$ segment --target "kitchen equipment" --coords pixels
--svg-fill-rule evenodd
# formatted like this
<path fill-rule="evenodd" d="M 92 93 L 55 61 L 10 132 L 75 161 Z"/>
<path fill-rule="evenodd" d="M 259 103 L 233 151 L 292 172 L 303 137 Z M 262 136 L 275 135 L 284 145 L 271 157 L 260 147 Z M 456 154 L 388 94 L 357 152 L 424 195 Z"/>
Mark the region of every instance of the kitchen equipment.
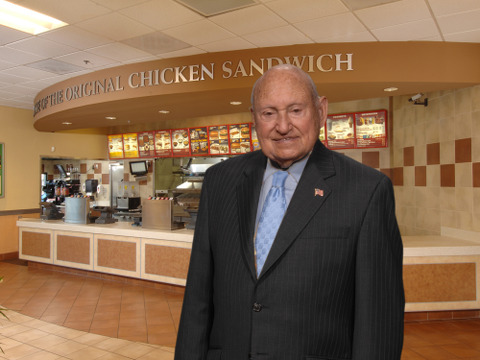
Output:
<path fill-rule="evenodd" d="M 117 202 L 116 200 L 117 206 L 117 210 L 131 210 L 136 209 L 140 206 L 141 202 L 141 201 L 140 197 L 117 197 Z"/>
<path fill-rule="evenodd" d="M 41 220 L 56 220 L 60 219 L 64 217 L 64 215 L 59 209 L 53 202 L 42 202 L 40 203 L 42 212 L 41 213 L 41 217 L 40 215 Z"/>
<path fill-rule="evenodd" d="M 183 223 L 176 220 L 176 218 L 173 213 L 174 209 L 174 200 L 154 200 L 144 199 L 142 206 L 142 227 L 144 228 L 164 230 L 170 230 L 179 229 L 184 227 Z"/>
<path fill-rule="evenodd" d="M 90 199 L 82 197 L 66 197 L 65 200 L 65 213 L 64 222 L 66 223 L 87 224 L 88 222 L 90 210 Z"/>

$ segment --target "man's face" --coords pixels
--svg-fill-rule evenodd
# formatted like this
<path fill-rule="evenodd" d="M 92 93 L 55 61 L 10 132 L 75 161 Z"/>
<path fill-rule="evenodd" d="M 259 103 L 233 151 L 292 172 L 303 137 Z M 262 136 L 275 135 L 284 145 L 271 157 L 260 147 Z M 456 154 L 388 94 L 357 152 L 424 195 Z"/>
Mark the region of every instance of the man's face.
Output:
<path fill-rule="evenodd" d="M 276 162 L 283 168 L 287 168 L 294 162 L 301 159 L 311 151 L 318 137 L 320 128 L 324 123 L 327 113 L 328 103 L 326 97 L 321 97 L 314 103 L 311 93 L 307 83 L 299 74 L 291 70 L 283 69 L 276 69 L 269 72 L 255 90 L 252 113 L 258 137 L 262 150 L 267 157 Z"/>

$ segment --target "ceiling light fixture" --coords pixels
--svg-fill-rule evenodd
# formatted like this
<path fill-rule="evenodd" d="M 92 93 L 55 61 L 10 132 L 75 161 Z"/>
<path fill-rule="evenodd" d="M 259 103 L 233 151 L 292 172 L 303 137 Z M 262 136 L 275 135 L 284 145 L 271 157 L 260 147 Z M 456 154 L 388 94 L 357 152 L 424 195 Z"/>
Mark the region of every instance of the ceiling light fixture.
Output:
<path fill-rule="evenodd" d="M 67 121 L 61 123 L 64 125 L 72 125 L 72 123 Z"/>
<path fill-rule="evenodd" d="M 4 0 L 0 0 L 0 24 L 20 31 L 35 35 L 51 30 L 68 25 L 68 24 L 52 17 L 18 5 L 9 2 Z"/>
<path fill-rule="evenodd" d="M 240 101 L 231 101 L 230 104 L 236 106 L 240 105 L 243 103 Z"/>
<path fill-rule="evenodd" d="M 114 116 L 106 116 L 105 119 L 110 120 L 115 120 L 118 119 Z"/>
<path fill-rule="evenodd" d="M 398 88 L 396 87 L 388 87 L 383 90 L 386 92 L 393 92 L 398 90 Z"/>
<path fill-rule="evenodd" d="M 168 114 L 171 112 L 167 110 L 159 110 L 158 112 L 161 114 Z"/>

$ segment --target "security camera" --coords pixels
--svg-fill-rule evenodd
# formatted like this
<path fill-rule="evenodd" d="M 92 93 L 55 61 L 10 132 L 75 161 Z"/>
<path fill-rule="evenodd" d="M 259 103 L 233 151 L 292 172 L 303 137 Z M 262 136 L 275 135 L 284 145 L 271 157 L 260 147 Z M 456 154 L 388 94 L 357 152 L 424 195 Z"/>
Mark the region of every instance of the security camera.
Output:
<path fill-rule="evenodd" d="M 410 102 L 414 102 L 419 99 L 423 96 L 423 93 L 419 93 L 417 94 L 412 96 L 409 100 Z"/>

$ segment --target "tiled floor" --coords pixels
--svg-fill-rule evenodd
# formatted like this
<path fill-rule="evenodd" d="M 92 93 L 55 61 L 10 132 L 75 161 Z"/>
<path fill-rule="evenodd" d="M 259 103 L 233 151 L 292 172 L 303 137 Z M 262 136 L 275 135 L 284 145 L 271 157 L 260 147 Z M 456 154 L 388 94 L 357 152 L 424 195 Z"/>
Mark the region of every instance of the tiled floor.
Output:
<path fill-rule="evenodd" d="M 0 320 L 0 345 L 5 352 L 0 358 L 29 360 L 36 359 L 92 359 L 107 360 L 114 359 L 173 360 L 173 352 L 182 300 L 182 295 L 149 288 L 36 269 L 0 262 L 0 275 L 5 277 L 0 287 L 0 304 L 8 309 L 9 320 Z M 452 360 L 457 359 L 480 360 L 480 319 L 405 323 L 405 341 L 402 360 Z"/>
<path fill-rule="evenodd" d="M 129 348 L 143 347 L 138 351 L 132 351 L 132 356 L 122 357 L 117 353 L 107 354 L 99 359 L 172 359 L 183 295 L 152 288 L 131 285 L 56 272 L 34 269 L 0 261 L 0 274 L 4 279 L 0 286 L 0 305 L 8 309 L 7 314 L 11 321 L 2 320 L 0 324 L 0 343 L 9 359 L 20 358 L 12 353 L 11 345 L 18 345 L 20 340 L 32 338 L 39 344 L 46 344 L 41 338 L 47 336 L 46 343 L 59 341 L 67 339 L 72 342 L 73 348 L 86 346 L 81 341 L 84 337 L 94 345 L 89 351 L 99 354 L 106 350 L 102 348 L 104 340 L 115 348 L 125 346 L 131 341 Z M 30 351 L 41 349 L 37 344 Z M 53 344 L 51 349 L 57 349 L 59 345 Z M 53 329 L 48 331 L 39 330 L 41 328 Z M 149 357 L 150 352 L 154 353 L 156 357 Z M 158 352 L 165 354 L 160 358 Z M 71 340 L 72 336 L 80 341 Z M 89 359 L 98 358 L 92 355 Z M 61 329 L 65 329 L 65 337 Z M 44 357 L 55 359 L 59 357 Z M 22 323 L 33 324 L 27 326 Z"/>

